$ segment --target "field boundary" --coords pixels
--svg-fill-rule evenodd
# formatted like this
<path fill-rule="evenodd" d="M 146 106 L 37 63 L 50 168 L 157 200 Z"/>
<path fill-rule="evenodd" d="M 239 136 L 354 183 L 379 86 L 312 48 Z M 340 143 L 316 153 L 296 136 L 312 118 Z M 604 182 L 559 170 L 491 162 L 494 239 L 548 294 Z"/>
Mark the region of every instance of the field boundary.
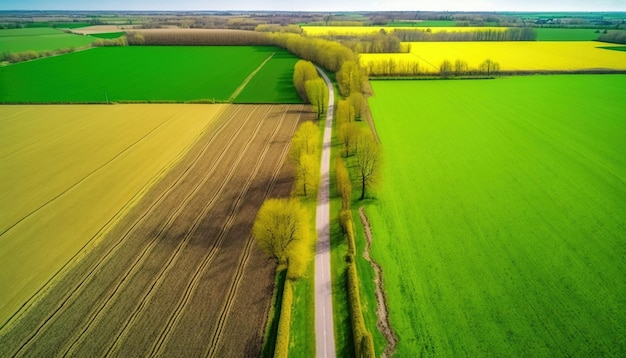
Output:
<path fill-rule="evenodd" d="M 376 289 L 377 313 L 378 319 L 377 326 L 380 331 L 388 342 L 381 356 L 384 358 L 393 356 L 397 346 L 398 338 L 394 331 L 389 318 L 389 312 L 386 295 L 384 291 L 384 280 L 382 267 L 370 255 L 373 238 L 370 223 L 365 213 L 365 207 L 361 206 L 358 210 L 360 219 L 364 229 L 366 240 L 366 245 L 363 254 L 364 259 L 370 263 L 375 274 L 374 282 Z"/>
<path fill-rule="evenodd" d="M 230 97 L 228 100 L 229 103 L 233 101 L 243 90 L 254 76 L 264 67 L 267 62 L 269 62 L 276 52 L 273 52 L 252 72 L 250 74 L 235 91 Z"/>

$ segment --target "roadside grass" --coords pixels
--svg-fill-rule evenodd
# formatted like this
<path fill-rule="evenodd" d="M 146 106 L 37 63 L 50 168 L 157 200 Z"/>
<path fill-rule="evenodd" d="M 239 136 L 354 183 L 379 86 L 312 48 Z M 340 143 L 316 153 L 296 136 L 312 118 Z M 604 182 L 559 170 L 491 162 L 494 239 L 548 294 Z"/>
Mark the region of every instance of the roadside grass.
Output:
<path fill-rule="evenodd" d="M 300 104 L 302 102 L 293 85 L 293 71 L 295 64 L 299 59 L 285 50 L 275 48 L 275 54 L 250 81 L 239 95 L 234 99 L 234 103 L 269 103 Z"/>
<path fill-rule="evenodd" d="M 156 46 L 136 47 L 131 46 L 98 48 L 35 61 L 20 63 L 0 68 L 0 103 L 100 103 L 125 101 L 151 102 L 226 101 L 250 73 L 264 61 L 275 48 L 262 46 L 256 47 L 251 46 L 167 47 Z"/>
<path fill-rule="evenodd" d="M 337 191 L 336 180 L 335 163 L 337 154 L 341 151 L 341 145 L 337 137 L 336 127 L 333 131 L 332 142 L 332 149 L 330 169 L 330 195 L 331 199 L 330 204 L 331 266 L 333 306 L 333 314 L 335 333 L 335 338 L 336 352 L 338 357 L 351 357 L 355 355 L 352 329 L 349 311 L 349 301 L 347 287 L 347 283 L 346 256 L 348 252 L 348 246 L 341 227 L 338 216 L 341 209 L 341 198 Z"/>
<path fill-rule="evenodd" d="M 31 51 L 40 52 L 57 50 L 67 48 L 75 48 L 88 46 L 96 40 L 92 37 L 66 33 L 56 29 L 48 28 L 23 28 L 21 29 L 4 29 L 0 30 L 0 54 L 7 52 L 12 53 Z"/>
<path fill-rule="evenodd" d="M 448 356 L 537 356 L 550 355 L 623 356 L 626 314 L 624 308 L 626 263 L 623 219 L 626 215 L 626 149 L 623 99 L 626 95 L 626 75 L 572 75 L 519 77 L 485 81 L 372 81 L 375 97 L 370 98 L 370 105 L 385 152 L 384 182 L 375 202 L 367 207 L 374 235 L 373 254 L 384 270 L 392 324 L 399 337 L 397 356 L 433 355 Z"/>
<path fill-rule="evenodd" d="M 314 285 L 315 273 L 314 255 L 313 255 L 307 271 L 305 275 L 293 283 L 293 294 L 292 313 L 290 331 L 289 357 L 314 357 L 316 349 L 315 322 L 315 289 Z M 310 224 L 316 235 L 315 222 L 315 216 L 317 204 L 316 195 L 315 198 L 300 198 L 302 203 L 307 207 L 311 216 Z M 314 254 L 316 241 L 312 240 L 312 248 Z"/>
<path fill-rule="evenodd" d="M 0 140 L 3 144 L 0 154 L 0 185 L 3 189 L 3 198 L 0 204 L 0 235 L 3 243 L 0 247 L 0 298 L 0 325 L 4 324 L 11 315 L 85 245 L 94 243 L 115 224 L 141 194 L 146 192 L 164 172 L 194 143 L 198 136 L 224 106 L 176 105 L 163 105 L 157 106 L 136 105 L 128 106 L 0 106 Z"/>

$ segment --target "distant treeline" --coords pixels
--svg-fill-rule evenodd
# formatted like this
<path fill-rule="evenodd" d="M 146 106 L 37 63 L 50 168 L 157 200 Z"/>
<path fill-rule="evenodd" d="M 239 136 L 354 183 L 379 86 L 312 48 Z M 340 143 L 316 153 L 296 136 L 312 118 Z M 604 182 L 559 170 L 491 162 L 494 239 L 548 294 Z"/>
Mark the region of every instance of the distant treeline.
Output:
<path fill-rule="evenodd" d="M 616 31 L 614 32 L 610 32 L 600 35 L 598 39 L 599 41 L 606 42 L 621 44 L 626 44 L 626 31 Z"/>
<path fill-rule="evenodd" d="M 238 30 L 223 30 L 219 29 L 211 30 L 196 29 L 182 30 L 178 30 L 160 29 L 162 30 L 130 31 L 126 34 L 128 45 L 152 45 L 175 46 L 196 46 L 227 45 L 231 46 L 260 45 L 270 45 L 268 38 L 266 34 L 252 31 Z"/>
<path fill-rule="evenodd" d="M 476 41 L 535 41 L 537 37 L 536 31 L 532 28 L 510 28 L 503 30 L 495 30 L 491 29 L 470 31 L 459 31 L 449 32 L 445 31 L 437 32 L 433 32 L 428 30 L 404 29 L 398 29 L 388 33 L 383 30 L 375 34 L 351 35 L 334 35 L 323 38 L 333 41 L 337 41 L 357 53 L 392 53 L 409 52 L 409 47 L 402 46 L 400 42 L 443 42 L 447 41 L 451 42 Z"/>
<path fill-rule="evenodd" d="M 504 30 L 497 30 L 489 29 L 485 30 L 449 32 L 445 31 L 437 32 L 431 32 L 427 30 L 396 30 L 392 33 L 399 38 L 402 42 L 418 42 L 430 41 L 435 42 L 452 41 L 456 42 L 463 41 L 535 41 L 537 38 L 537 32 L 532 28 L 508 28 Z"/>

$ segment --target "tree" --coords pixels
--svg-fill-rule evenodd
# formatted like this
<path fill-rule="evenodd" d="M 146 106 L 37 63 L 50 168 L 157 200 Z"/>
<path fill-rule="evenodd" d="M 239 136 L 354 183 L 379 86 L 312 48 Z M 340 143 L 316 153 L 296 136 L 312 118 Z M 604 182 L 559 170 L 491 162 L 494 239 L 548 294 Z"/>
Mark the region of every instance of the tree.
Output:
<path fill-rule="evenodd" d="M 445 60 L 441 63 L 440 68 L 440 75 L 443 77 L 448 77 L 451 75 L 452 71 L 452 64 L 449 60 Z"/>
<path fill-rule="evenodd" d="M 311 121 L 306 121 L 299 126 L 292 139 L 290 151 L 290 159 L 294 162 L 295 172 L 295 190 L 300 191 L 305 196 L 314 193 L 319 181 L 320 162 L 319 159 L 319 142 L 320 138 L 319 131 L 319 127 Z"/>
<path fill-rule="evenodd" d="M 337 104 L 336 117 L 337 123 L 341 124 L 345 123 L 354 122 L 355 118 L 355 110 L 353 105 L 350 100 L 340 100 Z"/>
<path fill-rule="evenodd" d="M 365 99 L 364 98 L 363 93 L 359 92 L 354 92 L 349 96 L 348 100 L 351 104 L 354 110 L 355 118 L 360 120 L 361 117 Z"/>
<path fill-rule="evenodd" d="M 302 188 L 302 195 L 306 197 L 310 194 L 315 193 L 320 177 L 320 162 L 318 156 L 304 153 L 302 153 L 299 159 L 295 164 L 296 168 L 295 172 L 296 188 Z"/>
<path fill-rule="evenodd" d="M 340 93 L 344 97 L 349 97 L 352 93 L 359 92 L 360 94 L 363 78 L 362 70 L 360 67 L 355 61 L 345 61 L 342 65 L 340 71 L 338 71 L 336 76 Z"/>
<path fill-rule="evenodd" d="M 302 99 L 305 103 L 309 103 L 309 99 L 308 99 L 305 86 L 306 82 L 310 80 L 320 78 L 315 67 L 310 61 L 303 60 L 299 60 L 294 67 L 293 80 L 294 86 Z"/>
<path fill-rule="evenodd" d="M 344 146 L 344 151 L 346 156 L 350 156 L 353 149 L 355 149 L 357 138 L 361 135 L 362 131 L 360 127 L 354 122 L 347 122 L 339 125 L 339 139 L 343 142 Z"/>
<path fill-rule="evenodd" d="M 371 134 L 358 136 L 358 149 L 355 155 L 355 162 L 361 186 L 361 192 L 360 201 L 365 198 L 367 189 L 377 182 L 380 175 L 381 165 L 381 151 L 380 146 L 373 137 Z"/>
<path fill-rule="evenodd" d="M 469 71 L 469 67 L 466 61 L 465 61 L 458 59 L 455 61 L 454 68 L 454 72 L 456 76 L 459 76 L 464 75 Z"/>
<path fill-rule="evenodd" d="M 327 87 L 325 81 L 321 78 L 316 78 L 318 79 L 308 80 L 305 84 L 306 92 L 309 100 L 312 105 L 314 112 L 317 113 L 317 118 L 321 119 L 323 114 L 326 112 L 326 108 L 328 104 L 329 95 Z"/>
<path fill-rule="evenodd" d="M 289 264 L 289 258 L 290 250 L 297 246 L 298 241 L 306 241 L 310 233 L 308 212 L 304 206 L 296 199 L 268 199 L 262 205 L 257 214 L 252 231 L 253 235 L 260 247 L 280 264 Z"/>
<path fill-rule="evenodd" d="M 500 67 L 499 63 L 495 62 L 490 59 L 488 59 L 479 65 L 479 70 L 483 73 L 487 75 L 490 75 L 498 73 L 500 71 Z"/>
<path fill-rule="evenodd" d="M 342 209 L 344 210 L 349 209 L 351 199 L 352 187 L 348 171 L 344 161 L 340 158 L 337 158 L 335 164 L 337 188 L 340 194 L 342 201 Z"/>
<path fill-rule="evenodd" d="M 318 126 L 312 121 L 306 121 L 299 126 L 292 138 L 290 152 L 291 158 L 297 162 L 302 154 L 306 154 L 313 155 L 319 153 L 319 149 L 320 131 Z"/>

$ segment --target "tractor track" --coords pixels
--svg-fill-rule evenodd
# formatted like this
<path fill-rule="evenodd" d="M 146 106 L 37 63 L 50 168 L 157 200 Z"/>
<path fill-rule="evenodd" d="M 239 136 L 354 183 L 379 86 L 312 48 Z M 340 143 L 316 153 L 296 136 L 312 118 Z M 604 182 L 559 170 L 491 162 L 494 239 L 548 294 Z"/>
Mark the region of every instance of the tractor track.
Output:
<path fill-rule="evenodd" d="M 68 292 L 61 302 L 37 327 L 32 329 L 32 333 L 11 356 L 17 356 L 29 345 L 31 341 L 35 340 L 42 331 L 46 329 L 53 321 L 82 291 L 94 277 L 101 266 L 108 262 L 111 258 L 127 240 L 140 224 L 144 222 L 176 187 L 181 184 L 191 171 L 198 163 L 203 154 L 222 132 L 230 120 L 225 120 L 219 127 L 203 147 L 202 151 L 196 156 L 192 162 L 177 179 L 177 180 L 164 191 L 158 197 L 142 215 L 131 226 L 119 240 L 88 270 L 88 274 L 79 280 L 78 284 Z M 238 108 L 229 118 L 235 117 L 242 109 Z M 236 130 L 240 131 L 246 123 L 242 122 L 240 127 Z M 224 148 L 223 153 L 227 152 Z"/>

